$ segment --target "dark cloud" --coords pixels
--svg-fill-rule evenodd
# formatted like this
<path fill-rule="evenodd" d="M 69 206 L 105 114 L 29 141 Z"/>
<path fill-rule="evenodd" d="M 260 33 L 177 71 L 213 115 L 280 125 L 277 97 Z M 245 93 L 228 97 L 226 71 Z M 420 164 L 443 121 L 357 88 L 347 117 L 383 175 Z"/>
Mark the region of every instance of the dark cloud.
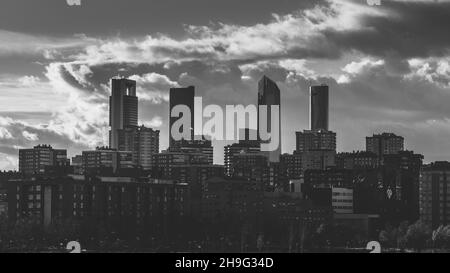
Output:
<path fill-rule="evenodd" d="M 2 7 L 0 11 L 0 26 L 5 29 L 19 32 L 57 35 L 62 36 L 74 33 L 84 33 L 101 37 L 120 34 L 126 37 L 160 32 L 184 35 L 184 24 L 205 25 L 212 21 L 248 25 L 265 21 L 269 18 L 271 13 L 278 13 L 282 14 L 289 13 L 294 10 L 309 8 L 325 1 L 319 0 L 280 0 L 276 1 L 268 0 L 230 0 L 226 1 L 194 0 L 185 1 L 173 0 L 154 0 L 150 1 L 134 0 L 82 0 L 81 7 L 69 7 L 64 0 L 41 0 L 37 1 L 21 0 L 2 0 Z"/>
<path fill-rule="evenodd" d="M 389 56 L 393 53 L 402 58 L 438 56 L 443 56 L 449 53 L 450 37 L 448 34 L 448 27 L 450 24 L 450 2 L 418 1 L 383 1 L 383 5 L 375 8 L 387 13 L 390 16 L 366 15 L 361 17 L 360 21 L 362 28 L 354 30 L 343 31 L 332 29 L 325 30 L 323 34 L 327 37 L 328 41 L 338 49 L 351 50 L 356 50 L 366 54 L 377 56 Z"/>
<path fill-rule="evenodd" d="M 284 82 L 289 72 L 288 70 L 275 63 L 271 62 L 264 62 L 259 64 L 253 65 L 249 65 L 249 68 L 247 72 L 246 71 L 246 76 L 250 77 L 254 80 L 256 81 L 260 79 L 265 75 L 272 79 L 272 80 L 280 82 Z"/>

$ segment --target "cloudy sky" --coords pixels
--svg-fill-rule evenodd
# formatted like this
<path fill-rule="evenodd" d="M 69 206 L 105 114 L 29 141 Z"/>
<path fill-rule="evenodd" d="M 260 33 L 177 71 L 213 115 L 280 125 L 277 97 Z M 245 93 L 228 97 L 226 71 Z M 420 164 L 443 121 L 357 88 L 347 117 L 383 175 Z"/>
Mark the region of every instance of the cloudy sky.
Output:
<path fill-rule="evenodd" d="M 386 131 L 404 135 L 407 148 L 423 154 L 427 162 L 450 159 L 450 39 L 448 28 L 450 24 L 450 1 L 414 0 L 382 0 L 382 6 L 370 6 L 363 0 L 127 0 L 82 0 L 82 6 L 68 6 L 65 0 L 2 0 L 0 10 L 0 169 L 16 169 L 18 149 L 42 143 L 52 144 L 55 148 L 67 148 L 71 157 L 83 150 L 107 144 L 109 79 L 117 75 L 134 78 L 138 83 L 140 122 L 161 130 L 161 149 L 167 148 L 168 89 L 175 86 L 195 85 L 205 104 L 256 104 L 257 82 L 264 73 L 276 81 L 282 92 L 283 152 L 293 152 L 296 131 L 308 128 L 308 84 L 330 84 L 330 126 L 338 135 L 338 151 L 364 150 L 365 136 Z M 222 147 L 216 146 L 216 162 L 222 162 Z"/>

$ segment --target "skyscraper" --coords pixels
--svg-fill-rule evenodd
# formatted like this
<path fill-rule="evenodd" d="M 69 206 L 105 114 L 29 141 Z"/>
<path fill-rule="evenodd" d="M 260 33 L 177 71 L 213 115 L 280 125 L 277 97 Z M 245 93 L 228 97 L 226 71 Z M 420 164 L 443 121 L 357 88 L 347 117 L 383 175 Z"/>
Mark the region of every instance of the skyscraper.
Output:
<path fill-rule="evenodd" d="M 111 82 L 111 91 L 112 89 L 110 100 L 110 124 L 111 128 L 110 135 L 110 148 L 119 149 L 119 131 L 131 126 L 138 126 L 138 99 L 136 95 L 136 82 L 132 80 L 121 78 L 114 78 Z"/>
<path fill-rule="evenodd" d="M 173 124 L 180 118 L 178 117 L 171 117 L 171 113 L 173 108 L 178 105 L 183 105 L 187 106 L 190 110 L 191 114 L 191 128 L 189 128 L 191 131 L 191 141 L 194 137 L 194 107 L 195 87 L 193 86 L 182 88 L 170 88 L 170 99 L 169 118 L 170 122 L 169 123 L 169 146 L 172 147 L 176 145 L 176 141 L 173 137 L 171 133 L 171 129 Z"/>
<path fill-rule="evenodd" d="M 278 134 L 279 144 L 277 149 L 273 151 L 268 151 L 268 157 L 270 162 L 279 162 L 281 153 L 281 107 L 280 90 L 274 81 L 273 81 L 266 76 L 263 76 L 258 85 L 258 108 L 259 110 L 259 106 L 267 106 L 267 131 L 272 133 L 274 128 L 271 128 L 271 106 L 278 106 L 279 108 L 278 114 L 279 116 L 278 124 L 275 125 L 278 127 Z M 259 122 L 261 117 L 259 111 L 258 112 L 258 134 L 259 140 L 261 135 L 261 130 Z"/>
<path fill-rule="evenodd" d="M 311 86 L 310 89 L 310 130 L 328 130 L 329 124 L 329 87 L 325 85 L 319 86 Z"/>

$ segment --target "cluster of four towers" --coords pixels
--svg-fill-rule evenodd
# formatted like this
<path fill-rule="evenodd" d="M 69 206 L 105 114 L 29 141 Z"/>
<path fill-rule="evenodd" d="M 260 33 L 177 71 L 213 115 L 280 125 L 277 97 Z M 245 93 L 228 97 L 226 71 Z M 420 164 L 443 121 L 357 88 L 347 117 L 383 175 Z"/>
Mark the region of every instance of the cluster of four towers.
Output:
<path fill-rule="evenodd" d="M 136 82 L 132 80 L 123 78 L 113 78 L 111 82 L 110 113 L 110 123 L 109 146 L 112 149 L 127 151 L 133 151 L 136 164 L 142 166 L 144 169 L 151 168 L 152 162 L 152 155 L 159 152 L 159 131 L 148 128 L 138 126 L 138 98 L 136 94 Z M 279 120 L 275 124 L 279 126 L 278 130 L 279 143 L 278 148 L 268 153 L 269 162 L 279 162 L 281 151 L 281 131 L 281 94 L 280 90 L 275 82 L 264 75 L 258 84 L 258 106 L 267 106 L 267 132 L 273 132 L 271 120 L 271 106 L 278 106 L 278 114 Z M 310 86 L 310 129 L 313 131 L 328 131 L 329 119 L 329 89 L 327 85 Z M 185 105 L 194 114 L 195 86 L 180 88 L 170 88 L 169 115 L 169 148 L 179 145 L 179 141 L 175 140 L 170 133 L 173 124 L 177 121 L 178 117 L 171 117 L 172 109 L 178 105 Z M 194 140 L 194 116 L 192 113 L 191 118 L 191 140 Z M 259 124 L 259 114 L 257 127 L 258 137 L 260 131 Z"/>

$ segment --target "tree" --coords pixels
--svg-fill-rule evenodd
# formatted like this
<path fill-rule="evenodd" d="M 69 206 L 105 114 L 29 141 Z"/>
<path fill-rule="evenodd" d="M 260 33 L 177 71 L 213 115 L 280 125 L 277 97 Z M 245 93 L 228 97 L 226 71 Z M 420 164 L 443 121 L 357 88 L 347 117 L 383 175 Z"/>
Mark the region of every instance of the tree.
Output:
<path fill-rule="evenodd" d="M 432 238 L 431 237 L 431 232 L 429 228 L 429 227 L 419 220 L 415 223 L 414 224 L 409 226 L 406 235 L 406 241 L 408 246 L 411 247 L 419 252 L 426 247 L 427 241 Z"/>
<path fill-rule="evenodd" d="M 406 239 L 406 235 L 408 230 L 409 225 L 408 221 L 403 221 L 399 226 L 397 230 L 397 247 L 401 249 L 402 251 L 405 247 L 406 248 L 407 243 Z"/>
<path fill-rule="evenodd" d="M 386 224 L 385 229 L 380 232 L 379 236 L 379 240 L 383 246 L 390 247 L 395 247 L 397 246 L 398 238 L 398 229 L 389 224 Z"/>
<path fill-rule="evenodd" d="M 450 246 L 450 225 L 446 226 L 441 225 L 439 228 L 434 231 L 433 232 L 432 236 L 433 246 L 439 248 L 449 248 Z"/>

